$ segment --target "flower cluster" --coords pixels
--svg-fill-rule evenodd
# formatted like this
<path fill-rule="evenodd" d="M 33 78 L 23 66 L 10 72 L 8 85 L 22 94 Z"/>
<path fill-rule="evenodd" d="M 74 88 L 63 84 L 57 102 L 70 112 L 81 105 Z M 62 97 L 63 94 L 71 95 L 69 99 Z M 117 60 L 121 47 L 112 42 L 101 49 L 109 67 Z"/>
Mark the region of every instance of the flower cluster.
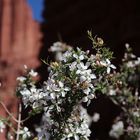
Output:
<path fill-rule="evenodd" d="M 112 125 L 112 128 L 110 132 L 109 133 L 110 136 L 116 138 L 117 139 L 123 134 L 124 130 L 124 125 L 122 121 L 118 121 Z"/>
<path fill-rule="evenodd" d="M 107 96 L 117 105 L 122 109 L 121 113 L 117 118 L 114 123 L 110 132 L 110 136 L 117 138 L 117 139 L 123 135 L 126 140 L 138 140 L 140 137 L 140 95 L 139 93 L 140 87 L 139 83 L 140 79 L 139 73 L 140 75 L 140 60 L 139 56 L 138 58 L 132 53 L 132 49 L 130 48 L 128 44 L 126 44 L 126 50 L 127 48 L 125 55 L 124 54 L 123 64 L 121 65 L 120 72 L 116 72 L 112 77 L 112 81 L 113 81 L 108 88 Z"/>
<path fill-rule="evenodd" d="M 27 127 L 22 127 L 24 128 L 20 130 L 19 133 L 20 134 L 22 139 L 25 140 L 29 138 L 30 138 L 31 134 L 28 129 Z"/>
<path fill-rule="evenodd" d="M 72 47 L 64 43 L 60 42 L 57 42 L 53 43 L 54 44 L 50 47 L 49 51 L 54 53 L 55 55 L 55 60 L 57 61 L 61 61 L 63 56 L 62 56 L 64 52 L 68 50 L 72 50 Z"/>
<path fill-rule="evenodd" d="M 81 111 L 79 108 L 79 104 L 82 102 L 87 102 L 87 106 L 96 95 L 96 92 L 100 92 L 103 93 L 106 86 L 109 83 L 106 77 L 108 77 L 112 70 L 117 68 L 109 61 L 112 59 L 112 52 L 109 51 L 109 49 L 105 48 L 103 42 L 101 38 L 96 37 L 92 41 L 95 46 L 93 46 L 96 52 L 93 56 L 89 51 L 83 52 L 80 48 L 72 49 L 72 48 L 63 53 L 61 58 L 59 62 L 51 62 L 49 68 L 50 66 L 49 76 L 47 81 L 45 81 L 41 88 L 37 88 L 35 84 L 31 79 L 31 76 L 36 76 L 33 71 L 28 73 L 26 77 L 21 77 L 17 79 L 21 82 L 20 83 L 17 89 L 17 92 L 21 97 L 25 106 L 26 107 L 30 106 L 34 112 L 44 112 L 43 118 L 42 120 L 44 125 L 40 126 L 41 130 L 38 136 L 39 140 L 44 138 L 48 140 L 50 139 L 57 140 L 69 140 L 73 139 L 78 140 L 87 140 L 90 135 L 90 131 L 88 125 L 88 121 L 83 113 L 81 116 Z M 62 45 L 59 43 L 54 44 L 55 49 L 57 45 Z M 104 80 L 104 83 L 100 81 Z"/>

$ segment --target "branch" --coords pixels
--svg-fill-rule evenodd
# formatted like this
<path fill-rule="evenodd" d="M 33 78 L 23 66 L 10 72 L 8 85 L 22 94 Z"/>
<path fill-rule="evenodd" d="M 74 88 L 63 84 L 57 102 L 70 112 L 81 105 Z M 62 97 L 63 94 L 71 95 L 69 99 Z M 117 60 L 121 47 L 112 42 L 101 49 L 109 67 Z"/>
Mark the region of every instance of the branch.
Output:
<path fill-rule="evenodd" d="M 0 103 L 9 116 L 16 122 L 18 123 L 18 121 L 10 112 L 2 101 L 0 101 Z"/>
<path fill-rule="evenodd" d="M 19 134 L 21 123 L 21 112 L 22 108 L 20 103 L 19 105 L 19 109 L 18 116 L 18 122 L 17 131 L 16 140 L 19 140 L 19 135 L 21 134 Z"/>

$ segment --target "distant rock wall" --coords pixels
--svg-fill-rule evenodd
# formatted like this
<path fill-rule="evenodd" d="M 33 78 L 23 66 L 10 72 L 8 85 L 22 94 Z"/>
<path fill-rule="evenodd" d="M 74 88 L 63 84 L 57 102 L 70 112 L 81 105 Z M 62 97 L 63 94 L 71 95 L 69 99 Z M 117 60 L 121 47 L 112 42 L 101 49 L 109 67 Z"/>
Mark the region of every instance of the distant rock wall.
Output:
<path fill-rule="evenodd" d="M 36 68 L 40 63 L 38 59 L 38 56 L 41 44 L 40 43 L 41 38 L 40 27 L 39 23 L 33 20 L 32 15 L 31 9 L 30 8 L 27 4 L 26 0 L 0 0 L 0 81 L 1 85 L 0 90 L 0 98 L 3 100 L 7 107 L 11 112 L 14 111 L 16 112 L 17 107 L 16 106 L 17 100 L 16 102 L 15 93 L 16 77 L 22 74 L 24 69 L 23 65 L 25 64 L 30 68 Z M 2 108 L 0 104 L 0 114 L 6 117 L 6 113 Z M 4 138 L 0 136 L 0 140 L 4 140 Z"/>

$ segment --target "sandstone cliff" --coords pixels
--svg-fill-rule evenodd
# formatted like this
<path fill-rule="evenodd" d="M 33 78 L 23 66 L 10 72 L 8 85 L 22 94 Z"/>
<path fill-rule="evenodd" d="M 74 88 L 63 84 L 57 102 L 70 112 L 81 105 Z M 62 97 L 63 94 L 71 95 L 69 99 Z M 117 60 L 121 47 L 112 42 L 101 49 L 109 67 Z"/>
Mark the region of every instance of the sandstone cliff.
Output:
<path fill-rule="evenodd" d="M 16 111 L 16 100 L 14 96 L 15 92 L 14 93 L 16 82 L 16 77 L 22 74 L 24 68 L 23 65 L 25 64 L 30 68 L 36 68 L 39 64 L 38 56 L 40 47 L 41 46 L 40 41 L 41 37 L 40 28 L 39 24 L 35 21 L 34 21 L 32 17 L 32 13 L 30 8 L 27 4 L 26 0 L 0 0 L 0 81 L 1 85 L 0 90 L 0 97 L 5 103 L 8 109 L 12 112 L 12 111 Z M 6 112 L 2 110 L 2 108 L 0 105 L 0 114 L 6 116 Z M 4 138 L 0 137 L 0 139 L 4 140 Z"/>

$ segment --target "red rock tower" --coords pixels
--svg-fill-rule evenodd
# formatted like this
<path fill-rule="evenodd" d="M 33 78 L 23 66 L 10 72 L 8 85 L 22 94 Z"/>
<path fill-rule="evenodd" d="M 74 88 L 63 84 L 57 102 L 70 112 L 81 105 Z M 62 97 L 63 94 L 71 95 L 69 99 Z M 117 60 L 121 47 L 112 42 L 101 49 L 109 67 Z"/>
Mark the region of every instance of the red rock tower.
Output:
<path fill-rule="evenodd" d="M 29 67 L 34 68 L 36 68 L 39 64 L 38 56 L 40 47 L 40 41 L 41 37 L 40 28 L 39 24 L 35 21 L 34 21 L 32 17 L 32 13 L 30 8 L 27 4 L 27 0 L 0 0 L 0 81 L 1 85 L 0 90 L 0 97 L 6 105 L 8 109 L 12 112 L 16 110 L 16 100 L 14 96 L 15 92 L 14 91 L 16 83 L 16 77 L 20 75 L 22 73 L 23 69 L 23 65 L 25 64 Z M 0 113 L 2 116 L 6 116 L 6 113 L 2 108 L 0 104 Z M 1 140 L 5 140 L 1 135 L 0 137 Z"/>

